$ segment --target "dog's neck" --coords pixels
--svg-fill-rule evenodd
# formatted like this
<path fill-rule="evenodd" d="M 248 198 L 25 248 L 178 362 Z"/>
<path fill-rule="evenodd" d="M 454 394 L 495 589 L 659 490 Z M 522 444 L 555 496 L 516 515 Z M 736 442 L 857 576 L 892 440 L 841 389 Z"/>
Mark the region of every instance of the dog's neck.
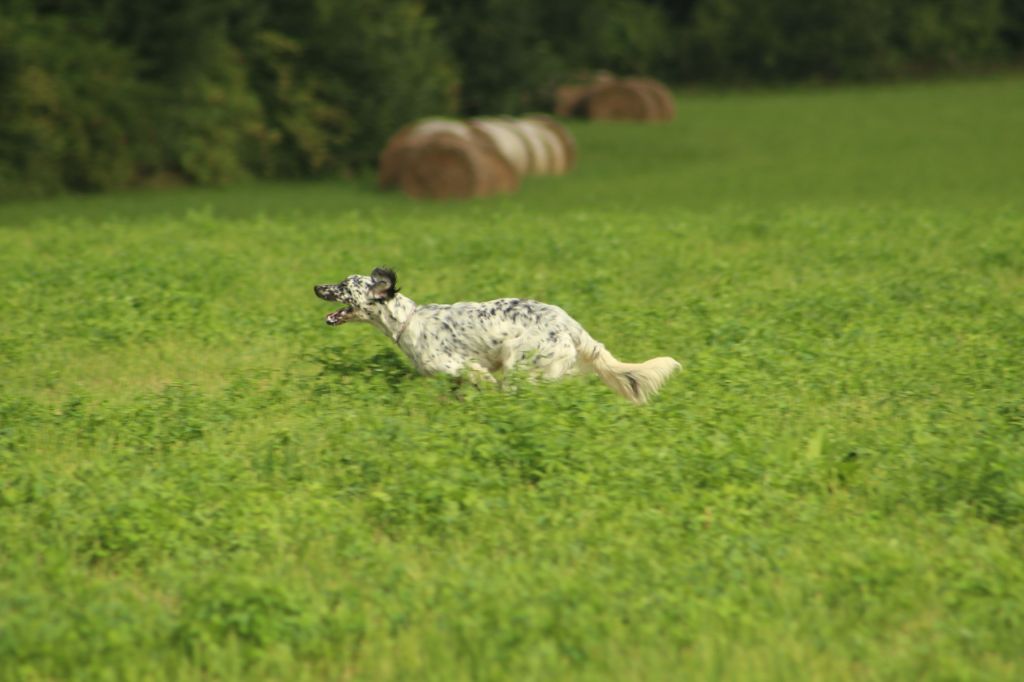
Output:
<path fill-rule="evenodd" d="M 387 301 L 380 304 L 379 313 L 372 318 L 370 322 L 397 343 L 408 323 L 417 306 L 413 300 L 399 293 Z"/>

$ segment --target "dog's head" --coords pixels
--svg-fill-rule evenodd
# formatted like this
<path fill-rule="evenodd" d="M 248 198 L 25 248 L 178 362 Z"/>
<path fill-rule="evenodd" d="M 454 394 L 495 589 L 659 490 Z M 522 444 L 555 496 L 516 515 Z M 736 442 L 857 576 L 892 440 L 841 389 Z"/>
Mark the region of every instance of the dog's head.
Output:
<path fill-rule="evenodd" d="M 333 326 L 352 321 L 369 321 L 380 315 L 376 312 L 380 305 L 393 298 L 398 292 L 395 272 L 389 268 L 379 267 L 373 270 L 370 276 L 352 275 L 336 284 L 315 285 L 314 290 L 318 298 L 342 303 L 343 307 L 326 316 L 326 323 Z"/>

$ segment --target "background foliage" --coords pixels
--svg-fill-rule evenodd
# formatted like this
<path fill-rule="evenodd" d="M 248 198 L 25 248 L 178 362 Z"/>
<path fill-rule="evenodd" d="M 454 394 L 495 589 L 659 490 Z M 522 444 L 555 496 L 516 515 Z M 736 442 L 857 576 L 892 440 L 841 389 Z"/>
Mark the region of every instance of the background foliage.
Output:
<path fill-rule="evenodd" d="M 554 85 L 598 67 L 625 74 L 646 73 L 674 82 L 734 83 L 870 79 L 977 69 L 1018 60 L 1024 44 L 1024 4 L 1019 0 L 866 0 L 862 2 L 771 0 L 564 0 L 486 0 L 478 4 L 446 0 L 199 0 L 136 2 L 128 0 L 1 0 L 0 11 L 0 197 L 168 183 L 223 184 L 249 176 L 285 178 L 346 174 L 372 162 L 384 139 L 404 122 L 423 116 L 457 113 L 512 113 L 547 108 Z"/>

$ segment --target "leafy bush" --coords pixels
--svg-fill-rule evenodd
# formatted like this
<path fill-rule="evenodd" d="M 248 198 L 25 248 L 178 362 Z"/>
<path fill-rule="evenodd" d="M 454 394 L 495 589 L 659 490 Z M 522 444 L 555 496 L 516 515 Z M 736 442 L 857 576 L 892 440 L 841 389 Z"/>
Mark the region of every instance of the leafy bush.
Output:
<path fill-rule="evenodd" d="M 241 55 L 229 38 L 229 28 L 240 22 L 241 10 L 233 0 L 216 2 L 159 0 L 145 4 L 119 0 L 99 4 L 81 0 L 66 0 L 55 3 L 34 2 L 40 21 L 64 21 L 90 36 L 85 49 L 92 48 L 91 41 L 115 45 L 142 85 L 134 90 L 121 88 L 114 92 L 120 105 L 132 108 L 132 121 L 141 128 L 140 147 L 127 158 L 133 179 L 170 172 L 201 184 L 221 184 L 247 175 L 242 156 L 262 129 L 260 104 L 247 85 L 247 72 Z M 60 41 L 50 37 L 49 44 L 62 53 L 66 50 Z"/>
<path fill-rule="evenodd" d="M 165 164 L 199 184 L 222 184 L 247 176 L 248 170 L 245 161 L 249 145 L 264 136 L 265 130 L 260 101 L 249 88 L 242 56 L 237 49 L 224 40 L 211 47 L 215 56 L 187 77 L 180 77 L 161 88 L 161 104 L 166 105 L 159 119 Z"/>
<path fill-rule="evenodd" d="M 455 112 L 456 80 L 450 54 L 435 32 L 435 22 L 418 4 L 404 0 L 308 0 L 271 3 L 266 27 L 280 36 L 263 34 L 260 51 L 262 76 L 257 83 L 272 126 L 282 133 L 282 162 L 286 169 L 318 172 L 337 171 L 349 165 L 373 161 L 386 138 L 403 124 L 418 117 Z"/>
<path fill-rule="evenodd" d="M 439 25 L 457 60 L 461 82 L 461 104 L 465 113 L 516 113 L 545 105 L 552 88 L 568 72 L 560 41 L 570 39 L 557 30 L 554 43 L 546 26 L 549 19 L 544 3 L 536 0 L 484 0 L 477 6 L 449 0 L 435 0 L 427 4 L 439 19 Z"/>
<path fill-rule="evenodd" d="M 22 193 L 51 192 L 65 187 L 86 190 L 124 186 L 134 178 L 137 160 L 147 153 L 140 143 L 146 122 L 140 104 L 148 94 L 145 86 L 136 78 L 134 62 L 129 51 L 75 29 L 64 17 L 24 17 L 20 19 L 0 18 L 0 108 L 4 113 L 0 120 L 0 196 Z"/>
<path fill-rule="evenodd" d="M 1003 55 L 1006 47 L 1000 40 L 1000 30 L 1004 25 L 1003 0 L 905 0 L 896 4 L 893 20 L 893 42 L 901 51 L 907 63 L 918 68 L 947 69 L 988 62 Z"/>
<path fill-rule="evenodd" d="M 1003 0 L 1004 24 L 1001 36 L 1008 49 L 1019 57 L 1024 55 L 1024 0 Z"/>
<path fill-rule="evenodd" d="M 455 111 L 456 81 L 450 54 L 436 34 L 434 20 L 414 1 L 266 3 L 242 4 L 234 0 L 139 3 L 115 1 L 101 4 L 69 0 L 57 3 L 17 3 L 0 23 L 0 99 L 5 115 L 0 124 L 0 193 L 7 195 L 119 187 L 169 173 L 200 184 L 223 184 L 253 173 L 264 176 L 302 176 L 333 173 L 373 160 L 384 139 L 404 122 L 417 117 Z"/>
<path fill-rule="evenodd" d="M 276 32 L 263 30 L 253 37 L 247 49 L 251 67 L 250 78 L 254 88 L 260 96 L 267 122 L 267 132 L 250 154 L 249 163 L 260 175 L 295 177 L 320 171 L 343 153 L 351 135 L 352 121 L 347 113 L 331 105 L 318 91 L 317 80 L 302 66 L 302 45 L 298 41 Z"/>
<path fill-rule="evenodd" d="M 599 2 L 589 2 L 580 10 L 578 35 L 566 41 L 566 47 L 578 46 L 579 52 L 574 59 L 574 64 L 581 67 L 602 68 L 623 74 L 642 74 L 651 73 L 659 69 L 671 51 L 671 39 L 670 24 L 664 12 L 657 6 L 637 0 L 606 0 Z"/>
<path fill-rule="evenodd" d="M 889 76 L 923 68 L 952 68 L 995 60 L 1003 53 L 998 35 L 1003 21 L 1001 0 L 897 0 L 866 0 L 852 4 L 838 0 L 819 0 L 805 5 L 782 0 L 707 0 L 697 5 L 691 23 L 681 30 L 677 77 L 722 80 L 862 79 Z"/>

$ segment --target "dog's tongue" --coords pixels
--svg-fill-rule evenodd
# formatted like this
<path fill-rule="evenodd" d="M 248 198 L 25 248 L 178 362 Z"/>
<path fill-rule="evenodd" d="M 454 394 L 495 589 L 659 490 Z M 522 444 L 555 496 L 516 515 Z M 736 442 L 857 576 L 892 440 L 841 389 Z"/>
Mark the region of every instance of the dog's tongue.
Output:
<path fill-rule="evenodd" d="M 343 323 L 348 310 L 347 308 L 343 308 L 326 315 L 325 322 L 329 325 L 337 325 Z"/>

